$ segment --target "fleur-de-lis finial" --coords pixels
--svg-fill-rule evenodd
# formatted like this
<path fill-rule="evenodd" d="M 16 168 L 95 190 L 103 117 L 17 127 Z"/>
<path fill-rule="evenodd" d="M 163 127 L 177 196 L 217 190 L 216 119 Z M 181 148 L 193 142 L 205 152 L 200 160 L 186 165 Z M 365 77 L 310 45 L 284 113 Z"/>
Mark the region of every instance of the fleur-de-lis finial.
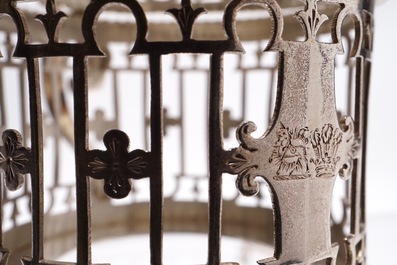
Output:
<path fill-rule="evenodd" d="M 187 40 L 191 38 L 192 31 L 193 27 L 193 25 L 198 16 L 203 13 L 206 13 L 206 10 L 204 8 L 200 8 L 194 9 L 192 8 L 190 0 L 182 0 L 181 3 L 182 8 L 178 9 L 177 8 L 169 9 L 165 12 L 169 13 L 175 18 L 179 25 L 183 38 L 183 40 Z"/>
<path fill-rule="evenodd" d="M 306 6 L 305 10 L 302 10 L 296 13 L 296 18 L 298 19 L 305 29 L 306 34 L 306 38 L 309 39 L 315 38 L 320 27 L 328 18 L 325 14 L 319 14 L 317 4 L 318 0 L 306 0 Z"/>
<path fill-rule="evenodd" d="M 68 18 L 66 14 L 62 12 L 57 12 L 54 0 L 47 0 L 46 7 L 46 11 L 48 12 L 44 15 L 38 15 L 37 14 L 36 19 L 40 20 L 44 26 L 46 30 L 49 42 L 49 43 L 53 43 L 58 41 L 58 33 L 60 22 L 66 18 Z"/>

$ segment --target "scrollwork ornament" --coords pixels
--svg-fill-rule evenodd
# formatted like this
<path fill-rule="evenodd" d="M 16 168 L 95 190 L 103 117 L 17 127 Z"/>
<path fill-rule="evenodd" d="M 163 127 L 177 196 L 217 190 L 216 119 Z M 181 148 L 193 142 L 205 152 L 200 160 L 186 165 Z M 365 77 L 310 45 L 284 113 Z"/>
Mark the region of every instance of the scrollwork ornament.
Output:
<path fill-rule="evenodd" d="M 259 185 L 257 181 L 254 179 L 258 176 L 255 173 L 257 167 L 255 166 L 251 166 L 244 170 L 239 174 L 238 175 L 236 182 L 237 187 L 240 192 L 245 196 L 252 196 L 256 195 L 259 191 Z"/>
<path fill-rule="evenodd" d="M 352 118 L 348 116 L 348 117 L 344 118 L 342 122 L 342 126 L 341 126 L 344 131 L 345 137 L 345 144 L 346 146 L 344 154 L 346 156 L 346 160 L 342 166 L 340 168 L 339 172 L 339 176 L 343 179 L 347 179 L 351 176 L 353 164 L 353 160 L 358 157 L 359 152 L 361 147 L 361 143 L 360 139 L 356 137 L 354 130 L 354 122 Z"/>
<path fill-rule="evenodd" d="M 235 148 L 226 162 L 226 166 L 229 172 L 233 174 L 237 174 L 236 185 L 239 191 L 246 196 L 250 196 L 255 195 L 258 191 L 258 183 L 254 180 L 258 176 L 266 177 L 273 176 L 274 180 L 278 181 L 299 180 L 310 178 L 334 178 L 339 173 L 342 179 L 350 178 L 353 161 L 357 156 L 360 144 L 354 133 L 354 125 L 351 117 L 347 117 L 340 128 L 330 123 L 326 123 L 321 127 L 310 130 L 306 127 L 298 128 L 290 128 L 280 123 L 280 128 L 276 131 L 274 136 L 267 139 L 267 134 L 257 140 L 250 135 L 256 130 L 256 125 L 251 122 L 244 123 L 237 129 L 237 139 L 239 143 L 239 147 Z M 268 160 L 263 158 L 268 154 Z M 271 145 L 271 139 L 275 139 Z"/>
<path fill-rule="evenodd" d="M 21 187 L 23 183 L 23 175 L 28 173 L 28 168 L 30 149 L 22 146 L 22 136 L 18 131 L 10 129 L 3 132 L 2 138 L 3 142 L 3 146 L 0 146 L 0 168 L 5 174 L 5 185 L 9 190 L 14 191 Z"/>
<path fill-rule="evenodd" d="M 103 140 L 107 150 L 105 151 L 95 150 L 89 151 L 88 171 L 88 175 L 96 179 L 104 179 L 104 193 L 110 197 L 119 199 L 125 197 L 131 192 L 131 185 L 129 179 L 140 179 L 148 176 L 148 153 L 142 150 L 135 150 L 131 152 L 128 152 L 129 142 L 129 138 L 124 132 L 117 130 L 109 130 L 104 136 Z"/>
<path fill-rule="evenodd" d="M 227 166 L 233 174 L 238 174 L 236 181 L 236 187 L 243 195 L 247 196 L 251 196 L 256 195 L 259 191 L 259 185 L 255 179 L 257 174 L 258 165 L 252 159 L 257 151 L 257 148 L 253 145 L 255 140 L 250 134 L 257 129 L 256 125 L 252 122 L 246 122 L 239 126 L 237 130 L 237 137 L 240 147 L 236 148 L 233 153 L 230 159 L 226 162 Z"/>

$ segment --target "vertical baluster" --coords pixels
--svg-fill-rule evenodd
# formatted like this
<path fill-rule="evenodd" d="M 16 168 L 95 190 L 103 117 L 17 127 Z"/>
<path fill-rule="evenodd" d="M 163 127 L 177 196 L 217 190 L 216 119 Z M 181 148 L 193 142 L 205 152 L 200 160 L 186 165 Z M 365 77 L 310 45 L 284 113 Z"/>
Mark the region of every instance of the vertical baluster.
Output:
<path fill-rule="evenodd" d="M 348 248 L 348 257 L 347 264 L 365 264 L 365 247 L 366 249 L 365 226 L 366 221 L 365 212 L 365 205 L 366 151 L 366 145 L 367 123 L 368 109 L 367 111 L 369 88 L 370 81 L 369 79 L 371 68 L 372 32 L 372 18 L 370 12 L 373 12 L 373 1 L 364 1 L 363 21 L 364 38 L 363 41 L 363 48 L 361 52 L 361 56 L 357 58 L 356 65 L 356 92 L 355 107 L 356 133 L 361 139 L 361 151 L 359 158 L 355 161 L 351 191 L 351 214 L 350 235 L 347 240 Z"/>
<path fill-rule="evenodd" d="M 3 81 L 3 68 L 1 64 L 0 67 L 0 127 L 1 129 L 6 126 L 5 113 L 5 103 Z M 6 251 L 4 248 L 3 239 L 3 187 L 3 178 L 0 178 L 0 251 L 2 255 L 5 255 Z M 2 58 L 3 57 L 1 53 L 0 54 L 0 58 Z"/>
<path fill-rule="evenodd" d="M 347 240 L 348 248 L 348 259 L 347 264 L 356 264 L 357 260 L 357 250 L 356 245 L 363 241 L 362 234 L 362 220 L 364 212 L 361 207 L 363 198 L 363 182 L 365 165 L 363 165 L 364 151 L 363 145 L 364 147 L 363 141 L 361 145 L 360 156 L 354 161 L 354 165 L 351 182 L 351 206 L 350 229 L 350 235 Z M 356 68 L 358 73 L 356 80 L 356 89 L 355 112 L 355 122 L 356 134 L 360 136 L 361 141 L 365 140 L 365 133 L 363 133 L 364 124 L 364 120 L 362 103 L 364 99 L 365 91 L 363 84 L 363 78 L 365 59 L 357 57 Z"/>
<path fill-rule="evenodd" d="M 27 57 L 26 59 L 28 72 L 30 105 L 31 140 L 32 166 L 31 174 L 32 196 L 32 201 L 31 205 L 32 209 L 32 264 L 38 263 L 43 257 L 43 216 L 44 212 L 43 187 L 43 136 L 42 115 L 41 104 L 38 59 L 31 58 Z"/>
<path fill-rule="evenodd" d="M 352 192 L 351 197 L 352 195 L 351 218 L 351 233 L 358 235 L 360 224 L 360 206 L 359 208 L 360 202 L 360 190 L 362 174 L 361 175 L 362 154 L 355 161 L 353 172 L 352 185 Z M 356 82 L 357 85 L 356 90 L 356 98 L 355 123 L 356 133 L 361 136 L 362 134 L 362 111 L 360 103 L 362 99 L 363 90 L 362 85 L 362 74 L 358 74 Z M 363 62 L 362 58 L 357 58 L 357 69 L 358 73 L 363 71 Z"/>
<path fill-rule="evenodd" d="M 91 220 L 90 201 L 89 194 L 90 190 L 89 183 L 85 174 L 85 163 L 83 158 L 86 156 L 86 152 L 88 148 L 88 103 L 87 86 L 86 69 L 87 63 L 85 57 L 75 57 L 73 66 L 74 86 L 74 108 L 75 152 L 76 174 L 76 188 L 77 210 L 77 265 L 84 265 L 91 264 L 91 237 L 90 233 L 91 229 Z"/>
<path fill-rule="evenodd" d="M 273 114 L 274 104 L 273 104 L 276 84 L 276 79 L 277 69 L 273 67 L 272 67 L 268 69 L 270 73 L 269 88 L 268 107 L 267 109 L 268 113 L 267 121 L 266 122 L 270 124 Z"/>
<path fill-rule="evenodd" d="M 25 101 L 26 99 L 26 92 L 25 90 L 27 86 L 25 76 L 26 69 L 23 66 L 18 68 L 19 72 L 20 84 L 19 86 L 20 90 L 20 96 L 21 104 L 20 108 L 21 114 L 21 126 L 23 141 L 23 145 L 26 146 L 26 142 L 29 137 L 28 135 L 27 128 L 28 121 L 27 120 L 27 114 Z"/>
<path fill-rule="evenodd" d="M 180 149 L 180 174 L 178 178 L 177 183 L 178 186 L 176 190 L 179 191 L 180 179 L 180 178 L 185 176 L 187 171 L 186 170 L 186 152 L 185 154 L 186 146 L 186 126 L 184 121 L 185 119 L 185 107 L 184 103 L 185 99 L 185 83 L 184 83 L 186 76 L 186 71 L 179 68 L 176 70 L 178 71 L 179 81 L 179 98 L 180 120 L 181 121 L 180 128 L 180 145 L 179 143 Z M 175 57 L 175 61 L 177 59 L 176 55 Z"/>
<path fill-rule="evenodd" d="M 5 101 L 4 92 L 5 88 L 3 85 L 3 71 L 4 65 L 2 62 L 0 65 L 0 128 L 4 129 L 7 125 L 6 121 L 5 108 Z M 1 45 L 7 46 L 5 47 L 9 48 L 9 34 L 7 34 L 7 36 L 6 41 Z M 0 51 L 0 58 L 3 58 L 4 56 L 2 53 L 2 51 Z M 7 53 L 10 54 L 10 53 L 7 48 Z M 7 60 L 10 60 L 10 58 L 7 58 Z"/>
<path fill-rule="evenodd" d="M 147 103 L 148 93 L 148 89 L 150 89 L 148 83 L 148 72 L 147 70 L 143 70 L 141 71 L 143 83 L 142 85 L 143 89 L 142 103 L 143 101 L 142 108 L 142 112 L 144 116 L 144 125 L 143 129 L 144 141 L 145 146 L 144 144 L 145 149 L 149 149 L 149 138 L 148 134 L 149 126 L 148 117 L 149 115 L 147 114 L 148 110 Z"/>
<path fill-rule="evenodd" d="M 364 66 L 365 68 L 363 78 L 364 76 L 364 87 L 363 96 L 362 100 L 361 105 L 363 109 L 363 120 L 362 155 L 362 173 L 361 196 L 362 222 L 365 226 L 366 220 L 366 204 L 365 200 L 366 196 L 366 156 L 367 152 L 366 150 L 367 144 L 368 118 L 368 107 L 369 101 L 371 70 L 372 64 L 371 59 L 373 35 L 372 28 L 372 15 L 374 11 L 374 7 L 375 1 L 371 0 L 366 0 L 364 3 L 364 9 L 369 13 L 366 13 L 366 19 L 364 27 L 368 31 L 365 37 L 367 54 L 366 55 L 366 61 Z"/>
<path fill-rule="evenodd" d="M 161 54 L 150 54 L 150 67 L 151 89 L 151 111 L 150 115 L 151 137 L 151 143 L 152 165 L 157 165 L 151 169 L 153 170 L 150 176 L 150 239 L 151 261 L 151 265 L 162 265 L 162 259 L 163 215 L 163 161 L 162 157 L 163 139 L 163 113 L 162 98 L 161 75 Z"/>
<path fill-rule="evenodd" d="M 241 66 L 239 66 L 238 69 L 241 73 L 242 79 L 241 84 L 242 82 L 242 96 L 241 100 L 242 104 L 242 112 L 241 114 L 242 120 L 247 120 L 247 100 L 248 96 L 247 81 L 247 70 L 245 69 Z M 241 60 L 240 61 L 241 63 Z"/>
<path fill-rule="evenodd" d="M 221 260 L 220 248 L 221 244 L 221 223 L 222 201 L 222 174 L 223 168 L 221 165 L 220 154 L 223 150 L 223 130 L 222 113 L 223 91 L 223 54 L 214 54 L 211 56 L 210 75 L 209 115 L 209 168 L 210 172 L 209 181 L 209 222 L 208 265 L 219 265 Z"/>
<path fill-rule="evenodd" d="M 0 212 L 0 251 L 1 255 L 0 262 L 5 262 L 6 264 L 9 254 L 9 250 L 4 247 L 3 236 L 3 191 L 3 178 L 0 178 L 0 207 L 1 205 Z"/>
<path fill-rule="evenodd" d="M 113 99 L 114 117 L 115 115 L 114 120 L 116 127 L 119 127 L 120 118 L 119 109 L 119 91 L 118 76 L 119 71 L 117 70 L 112 70 L 111 72 L 112 74 L 113 88 Z"/>

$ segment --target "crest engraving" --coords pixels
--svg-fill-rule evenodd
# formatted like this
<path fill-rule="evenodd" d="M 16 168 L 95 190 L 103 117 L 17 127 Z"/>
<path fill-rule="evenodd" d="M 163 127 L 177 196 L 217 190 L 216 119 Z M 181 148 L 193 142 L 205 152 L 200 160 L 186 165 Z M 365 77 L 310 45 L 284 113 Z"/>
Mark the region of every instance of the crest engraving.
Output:
<path fill-rule="evenodd" d="M 310 160 L 316 165 L 316 177 L 325 177 L 329 178 L 334 176 L 335 168 L 336 163 L 340 160 L 340 155 L 339 157 L 337 153 L 343 137 L 343 133 L 337 128 L 334 129 L 331 124 L 325 124 L 322 128 L 321 133 L 319 129 L 317 129 L 312 133 L 311 142 L 314 152 L 315 158 Z"/>
<path fill-rule="evenodd" d="M 278 166 L 277 175 L 274 179 L 282 180 L 295 179 L 303 179 L 310 176 L 308 167 L 307 146 L 309 140 L 307 135 L 308 131 L 308 127 L 291 129 L 284 126 L 281 122 L 281 128 L 277 132 L 277 140 L 274 146 L 274 149 L 269 160 L 270 163 L 274 163 Z"/>

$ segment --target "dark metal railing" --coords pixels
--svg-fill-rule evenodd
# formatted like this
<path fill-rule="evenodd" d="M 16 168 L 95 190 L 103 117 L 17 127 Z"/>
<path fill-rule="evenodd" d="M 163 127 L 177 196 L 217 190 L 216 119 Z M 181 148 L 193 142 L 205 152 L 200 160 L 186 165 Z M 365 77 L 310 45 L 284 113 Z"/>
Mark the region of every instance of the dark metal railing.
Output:
<path fill-rule="evenodd" d="M 285 40 L 287 30 L 282 9 L 277 0 L 233 0 L 224 8 L 223 23 L 225 37 L 214 40 L 196 39 L 192 36 L 197 17 L 205 12 L 204 8 L 194 8 L 189 0 L 182 0 L 181 7 L 165 10 L 175 18 L 181 34 L 181 41 L 150 41 L 146 38 L 150 30 L 144 9 L 137 0 L 92 0 L 84 10 L 81 28 L 84 41 L 73 43 L 60 41 L 61 23 L 67 15 L 57 10 L 54 0 L 47 0 L 45 15 L 37 15 L 48 37 L 47 43 L 31 43 L 28 23 L 24 13 L 18 7 L 19 3 L 13 0 L 5 0 L 0 3 L 0 13 L 11 17 L 15 25 L 17 37 L 13 54 L 8 53 L 7 61 L 22 57 L 25 62 L 18 65 L 20 72 L 26 71 L 27 77 L 20 75 L 21 99 L 28 98 L 29 108 L 21 110 L 24 115 L 29 112 L 30 134 L 25 131 L 26 120 L 22 120 L 23 136 L 16 130 L 8 128 L 5 89 L 1 89 L 1 126 L 3 133 L 0 149 L 0 165 L 7 190 L 14 191 L 23 187 L 31 202 L 31 257 L 20 257 L 23 264 L 65 264 L 58 261 L 49 261 L 44 256 L 45 235 L 44 184 L 44 138 L 43 95 L 57 97 L 55 109 L 59 109 L 60 95 L 47 86 L 43 92 L 42 64 L 43 59 L 66 57 L 71 59 L 73 105 L 72 118 L 73 135 L 69 137 L 74 149 L 77 237 L 76 241 L 77 259 L 72 264 L 91 265 L 92 195 L 90 184 L 94 178 L 103 182 L 103 192 L 113 200 L 128 197 L 134 183 L 145 178 L 149 179 L 150 197 L 150 244 L 151 264 L 163 264 L 162 247 L 164 218 L 163 169 L 163 148 L 164 126 L 183 123 L 183 119 L 170 119 L 164 117 L 162 63 L 163 57 L 170 54 L 205 54 L 209 56 L 208 119 L 208 202 L 208 252 L 207 265 L 238 264 L 233 262 L 222 263 L 221 250 L 223 197 L 222 183 L 225 173 L 237 175 L 236 186 L 243 195 L 254 196 L 260 190 L 256 178 L 261 177 L 269 188 L 273 205 L 274 255 L 270 258 L 258 257 L 258 264 L 337 264 L 365 264 L 365 157 L 368 91 L 372 44 L 372 1 L 316 0 L 303 1 L 305 6 L 294 16 L 303 29 L 304 37 L 298 40 Z M 150 98 L 149 116 L 146 125 L 150 130 L 150 150 L 130 149 L 130 139 L 126 132 L 112 127 L 103 136 L 104 150 L 92 149 L 89 143 L 89 58 L 105 56 L 96 42 L 95 32 L 98 16 L 107 4 L 121 4 L 134 16 L 136 27 L 135 41 L 129 56 L 146 55 L 149 67 L 144 72 L 150 79 L 145 92 Z M 268 128 L 259 139 L 252 136 L 257 126 L 252 122 L 242 123 L 237 130 L 238 146 L 229 150 L 224 149 L 224 128 L 235 127 L 237 122 L 225 114 L 223 104 L 224 86 L 224 56 L 229 53 L 242 53 L 244 49 L 236 29 L 237 13 L 246 6 L 256 6 L 267 11 L 273 29 L 264 52 L 273 51 L 278 53 L 278 68 L 269 67 L 272 78 L 277 70 L 278 80 L 276 100 L 272 103 L 272 79 L 269 89 L 269 106 L 274 105 Z M 355 37 L 351 53 L 355 61 L 354 99 L 354 113 L 338 114 L 335 105 L 335 56 L 343 52 L 342 29 L 347 16 L 353 19 Z M 331 199 L 336 175 L 351 182 L 347 194 L 350 212 L 350 232 L 343 246 L 331 238 Z M 324 32 L 322 26 L 328 18 L 332 20 L 328 28 L 333 41 L 325 43 L 318 40 L 318 32 Z M 331 7 L 337 11 L 330 18 L 320 12 L 319 5 Z M 10 253 L 1 239 L 2 264 L 7 264 Z M 341 248 L 345 248 L 346 257 L 337 258 Z M 246 118 L 244 113 L 247 103 L 244 98 L 242 119 Z M 28 97 L 24 95 L 25 80 L 28 88 Z M 3 206 L 6 201 L 8 192 L 3 192 Z M 14 82 L 1 75 L 4 83 Z M 260 112 L 268 109 L 259 105 Z M 107 125 L 117 126 L 116 122 Z"/>

